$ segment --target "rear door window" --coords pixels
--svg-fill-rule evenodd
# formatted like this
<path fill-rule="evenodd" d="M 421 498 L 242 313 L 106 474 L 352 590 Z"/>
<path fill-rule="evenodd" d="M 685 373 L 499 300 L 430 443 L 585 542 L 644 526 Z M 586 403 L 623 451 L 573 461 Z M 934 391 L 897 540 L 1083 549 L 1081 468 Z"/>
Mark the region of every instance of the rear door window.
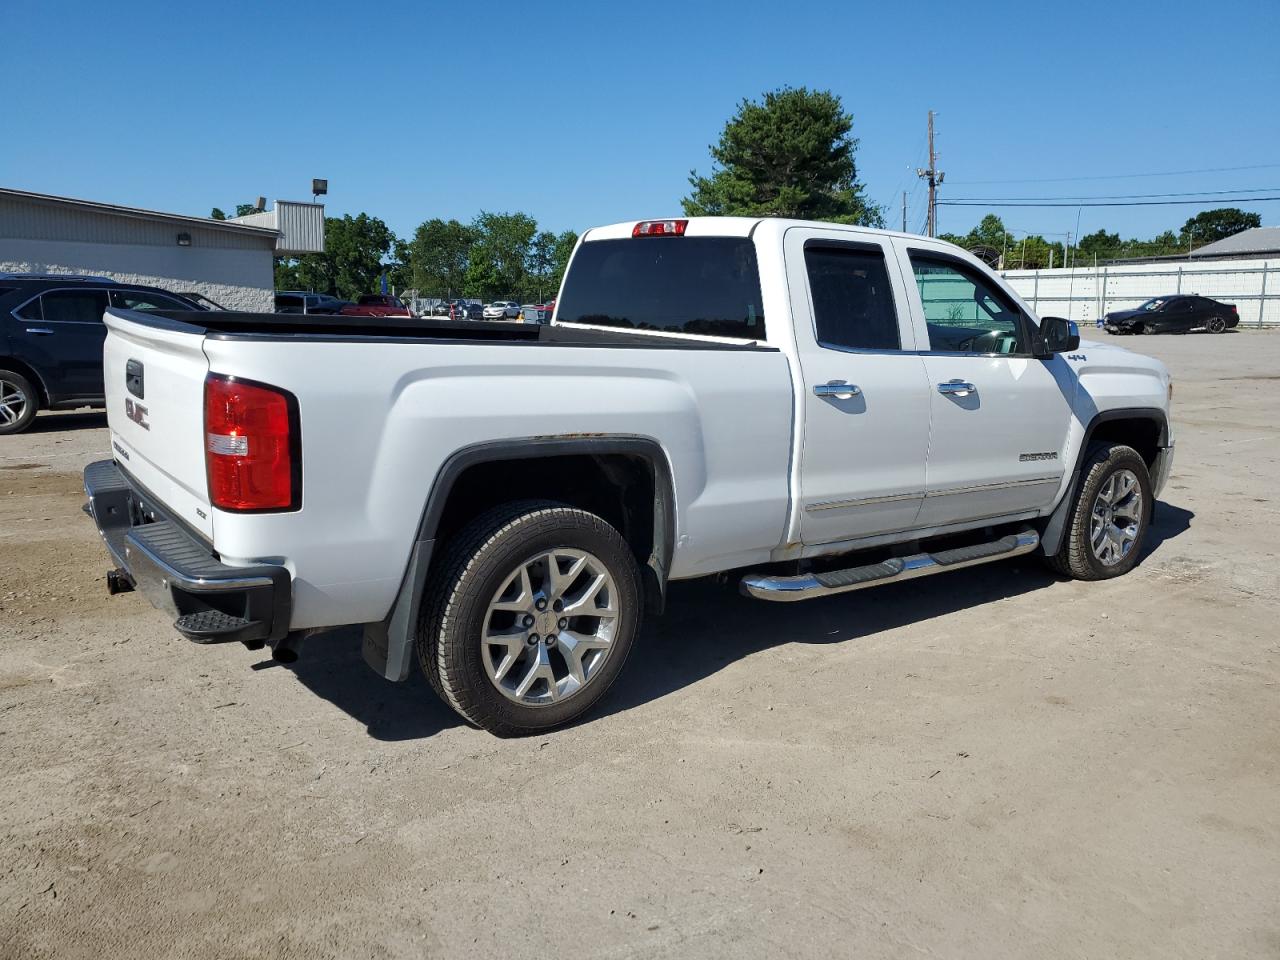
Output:
<path fill-rule="evenodd" d="M 630 329 L 762 340 L 765 336 L 765 322 L 754 243 L 748 238 L 704 237 L 668 237 L 602 240 L 582 242 L 573 258 L 558 307 L 558 321 Z"/>
<path fill-rule="evenodd" d="M 816 340 L 825 348 L 862 350 L 901 350 L 900 332 L 883 252 L 838 245 L 810 244 L 805 247 L 805 260 L 814 312 Z"/>
<path fill-rule="evenodd" d="M 107 292 L 100 290 L 63 290 L 47 292 L 41 296 L 44 322 L 85 323 L 101 323 L 107 304 Z"/>

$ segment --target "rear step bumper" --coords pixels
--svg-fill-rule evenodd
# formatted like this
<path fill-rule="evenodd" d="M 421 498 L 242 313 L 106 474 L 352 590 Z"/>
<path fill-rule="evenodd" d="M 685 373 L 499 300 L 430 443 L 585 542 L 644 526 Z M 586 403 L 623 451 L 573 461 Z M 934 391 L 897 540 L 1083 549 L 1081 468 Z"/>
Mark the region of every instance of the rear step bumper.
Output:
<path fill-rule="evenodd" d="M 165 514 L 156 501 L 110 460 L 92 463 L 84 470 L 85 510 L 93 519 L 111 556 L 130 583 L 156 607 L 174 616 L 176 630 L 187 638 L 200 643 L 237 640 L 249 643 L 277 642 L 287 634 L 291 610 L 291 578 L 287 569 L 277 565 L 231 566 L 218 561 L 207 545 Z"/>
<path fill-rule="evenodd" d="M 931 553 L 922 553 L 868 565 L 821 573 L 811 573 L 794 576 L 777 576 L 762 574 L 747 574 L 741 579 L 740 588 L 744 595 L 767 600 L 789 602 L 848 592 L 1027 554 L 1037 549 L 1040 541 L 1038 534 L 1031 530 L 1024 530 L 990 542 Z"/>

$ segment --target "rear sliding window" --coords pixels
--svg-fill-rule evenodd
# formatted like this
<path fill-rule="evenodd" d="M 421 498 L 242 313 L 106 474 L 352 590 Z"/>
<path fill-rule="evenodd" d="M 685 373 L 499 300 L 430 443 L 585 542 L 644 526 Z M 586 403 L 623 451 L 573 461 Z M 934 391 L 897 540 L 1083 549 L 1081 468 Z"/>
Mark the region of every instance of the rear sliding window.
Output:
<path fill-rule="evenodd" d="M 663 237 L 589 241 L 582 244 L 575 255 L 558 304 L 558 321 L 603 326 L 761 340 L 766 336 L 755 247 L 749 238 L 695 237 Z"/>

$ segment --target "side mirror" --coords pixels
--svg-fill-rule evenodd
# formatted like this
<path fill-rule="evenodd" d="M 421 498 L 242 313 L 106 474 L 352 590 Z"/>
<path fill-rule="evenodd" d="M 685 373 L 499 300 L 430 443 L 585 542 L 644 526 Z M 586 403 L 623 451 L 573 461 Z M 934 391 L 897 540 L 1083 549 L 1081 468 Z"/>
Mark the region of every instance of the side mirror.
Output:
<path fill-rule="evenodd" d="M 1079 348 L 1080 340 L 1078 327 L 1076 323 L 1064 318 L 1050 316 L 1041 319 L 1040 332 L 1049 353 L 1060 353 L 1073 351 Z"/>

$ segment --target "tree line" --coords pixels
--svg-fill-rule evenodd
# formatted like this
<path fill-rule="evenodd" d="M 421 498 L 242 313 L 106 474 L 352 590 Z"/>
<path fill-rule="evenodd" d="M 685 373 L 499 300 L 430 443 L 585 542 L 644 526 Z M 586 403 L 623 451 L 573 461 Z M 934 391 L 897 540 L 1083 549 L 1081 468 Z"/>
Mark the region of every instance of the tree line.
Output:
<path fill-rule="evenodd" d="M 967 235 L 944 233 L 938 237 L 969 250 L 979 250 L 993 261 L 998 254 L 1004 269 L 1036 269 L 1068 264 L 1068 259 L 1078 264 L 1107 260 L 1177 255 L 1187 255 L 1195 249 L 1261 224 L 1260 215 L 1235 208 L 1221 208 L 1202 212 L 1188 219 L 1176 233 L 1171 228 L 1150 239 L 1134 238 L 1122 239 L 1120 234 L 1102 228 L 1081 237 L 1068 247 L 1065 236 L 1062 241 L 1047 241 L 1043 235 L 1016 233 L 1007 230 L 999 215 L 987 214 Z"/>
<path fill-rule="evenodd" d="M 389 289 L 399 292 L 410 290 L 425 298 L 476 298 L 487 302 L 500 299 L 542 303 L 555 295 L 578 236 L 572 230 L 556 233 L 539 229 L 536 220 L 525 213 L 481 213 L 468 223 L 434 218 L 421 223 L 408 241 L 399 237 L 379 218 L 365 213 L 325 218 L 325 252 L 275 260 L 275 288 L 279 290 L 307 290 L 352 300 L 363 294 L 377 292 L 385 275 Z M 236 216 L 254 212 L 254 205 L 238 204 Z M 214 207 L 212 219 L 227 219 L 223 211 Z"/>

